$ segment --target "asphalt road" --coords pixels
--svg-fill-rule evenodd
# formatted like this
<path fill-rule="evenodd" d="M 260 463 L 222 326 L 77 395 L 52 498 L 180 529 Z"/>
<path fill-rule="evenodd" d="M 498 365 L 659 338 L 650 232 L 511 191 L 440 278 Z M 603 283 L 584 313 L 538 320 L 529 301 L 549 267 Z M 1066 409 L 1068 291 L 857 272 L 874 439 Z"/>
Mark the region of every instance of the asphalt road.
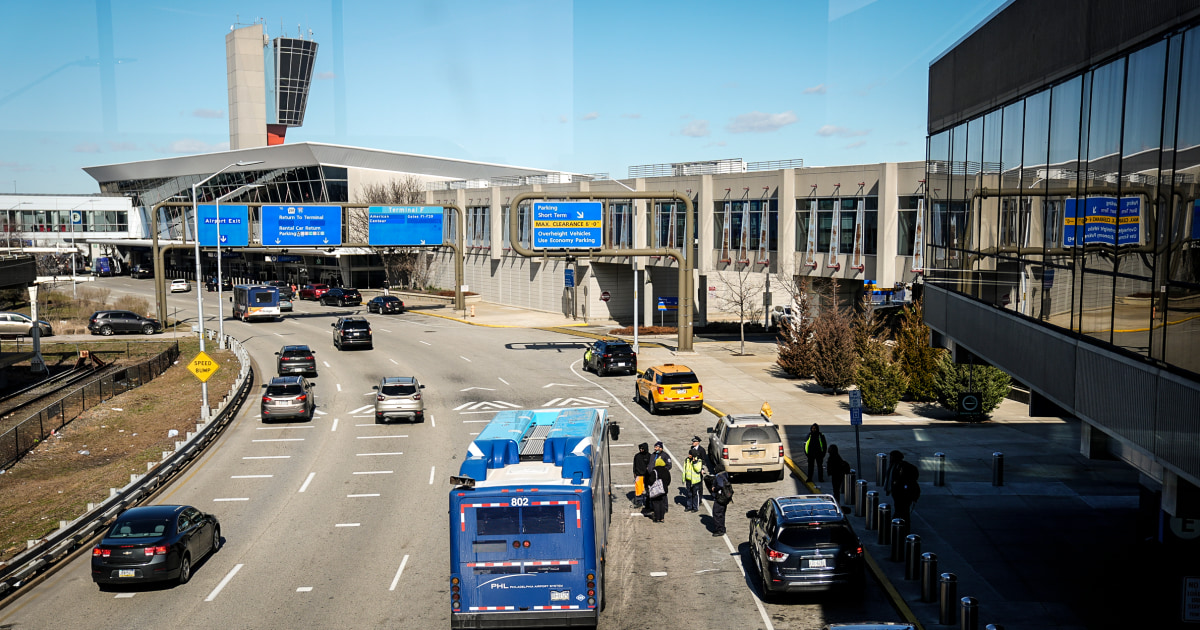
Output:
<path fill-rule="evenodd" d="M 225 331 L 243 341 L 263 378 L 274 375 L 275 353 L 283 344 L 308 344 L 317 352 L 317 415 L 311 423 L 261 424 L 254 397 L 211 450 L 155 501 L 194 505 L 219 517 L 226 546 L 197 566 L 186 586 L 139 586 L 103 593 L 90 581 L 90 557 L 85 552 L 0 613 L 0 628 L 180 627 L 309 628 L 449 627 L 447 478 L 456 472 L 469 442 L 496 409 L 504 407 L 605 406 L 624 429 L 613 450 L 614 505 L 606 605 L 600 628 L 820 628 L 825 622 L 899 619 L 873 579 L 861 597 L 816 596 L 766 603 L 750 587 L 756 570 L 740 556 L 747 551 L 745 514 L 771 496 L 801 492 L 797 480 L 739 482 L 724 537 L 711 537 L 707 509 L 698 516 L 683 512 L 681 495 L 662 524 L 653 524 L 631 507 L 625 495 L 632 490 L 631 461 L 638 443 L 662 440 L 678 462 L 684 457 L 689 440 L 716 421 L 710 414 L 655 416 L 631 402 L 633 377 L 597 377 L 580 369 L 585 340 L 541 330 L 478 327 L 415 313 L 384 316 L 296 301 L 296 312 L 277 323 L 226 322 Z M 383 376 L 416 375 L 426 386 L 426 423 L 376 425 L 371 414 L 373 387 Z M 361 313 L 373 322 L 375 349 L 340 352 L 330 342 L 335 316 Z M 96 285 L 153 299 L 152 281 L 121 277 L 101 279 Z M 195 317 L 195 293 L 170 295 L 181 317 Z M 206 294 L 207 325 L 215 327 L 215 294 Z"/>

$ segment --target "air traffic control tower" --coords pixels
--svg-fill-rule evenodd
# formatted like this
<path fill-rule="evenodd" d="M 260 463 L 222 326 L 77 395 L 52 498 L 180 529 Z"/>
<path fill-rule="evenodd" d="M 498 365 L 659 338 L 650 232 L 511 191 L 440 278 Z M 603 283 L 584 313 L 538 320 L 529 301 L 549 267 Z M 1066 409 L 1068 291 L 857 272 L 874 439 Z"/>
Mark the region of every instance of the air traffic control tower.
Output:
<path fill-rule="evenodd" d="M 318 45 L 315 41 L 298 38 L 279 37 L 269 40 L 260 23 L 239 28 L 234 27 L 226 37 L 230 135 L 230 149 L 234 150 L 284 144 L 287 127 L 300 127 L 303 122 Z"/>

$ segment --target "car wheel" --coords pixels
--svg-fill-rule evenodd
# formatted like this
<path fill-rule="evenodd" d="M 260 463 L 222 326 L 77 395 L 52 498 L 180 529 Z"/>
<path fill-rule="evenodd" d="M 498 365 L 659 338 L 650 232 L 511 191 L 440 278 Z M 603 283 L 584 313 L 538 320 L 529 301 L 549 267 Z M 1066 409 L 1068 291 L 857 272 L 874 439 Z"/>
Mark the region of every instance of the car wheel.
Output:
<path fill-rule="evenodd" d="M 113 329 L 110 325 L 103 325 L 99 330 L 100 334 L 105 336 L 109 336 L 113 335 L 115 331 Z"/>
<path fill-rule="evenodd" d="M 376 413 L 375 418 L 375 423 L 378 424 L 384 424 L 384 416 L 381 414 Z"/>
<path fill-rule="evenodd" d="M 345 305 L 346 305 L 344 300 L 339 299 L 338 302 L 338 306 L 341 307 L 345 307 Z"/>
<path fill-rule="evenodd" d="M 219 527 L 214 527 L 213 535 L 211 545 L 211 552 L 209 553 L 215 554 L 221 549 L 222 543 Z"/>
<path fill-rule="evenodd" d="M 178 582 L 181 585 L 187 584 L 191 576 L 191 564 L 190 557 L 185 554 L 182 559 L 179 573 Z"/>
<path fill-rule="evenodd" d="M 146 335 L 150 335 L 154 334 L 155 330 L 154 331 L 154 326 L 150 324 L 147 324 L 142 327 L 142 333 Z"/>
<path fill-rule="evenodd" d="M 416 421 L 419 423 L 424 423 L 425 419 L 423 413 L 416 415 Z"/>
<path fill-rule="evenodd" d="M 774 480 L 777 481 L 781 481 L 785 478 L 786 474 L 786 469 L 782 469 L 776 473 Z"/>
<path fill-rule="evenodd" d="M 654 399 L 651 396 L 648 400 L 649 411 L 651 415 L 658 415 L 659 411 Z"/>
<path fill-rule="evenodd" d="M 775 594 L 770 590 L 766 572 L 764 572 L 761 565 L 756 556 L 755 561 L 759 576 L 759 584 L 762 600 L 769 603 L 775 601 Z"/>

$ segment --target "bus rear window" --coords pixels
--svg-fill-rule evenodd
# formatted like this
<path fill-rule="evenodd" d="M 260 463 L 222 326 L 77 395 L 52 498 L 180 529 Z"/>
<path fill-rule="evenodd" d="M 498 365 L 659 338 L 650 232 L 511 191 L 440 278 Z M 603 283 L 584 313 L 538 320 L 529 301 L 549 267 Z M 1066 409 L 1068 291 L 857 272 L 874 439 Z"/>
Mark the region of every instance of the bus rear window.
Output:
<path fill-rule="evenodd" d="M 482 536 L 492 536 L 515 535 L 520 532 L 519 519 L 519 509 L 514 507 L 499 507 L 497 508 L 481 508 L 476 510 L 476 534 Z"/>
<path fill-rule="evenodd" d="M 272 292 L 262 291 L 264 292 L 257 292 L 253 293 L 253 299 L 256 304 L 268 304 L 273 302 L 272 296 Z"/>
<path fill-rule="evenodd" d="M 476 510 L 476 535 L 481 536 L 502 536 L 522 534 L 556 534 L 565 532 L 565 506 L 556 505 L 552 506 L 503 507 L 481 508 Z"/>
<path fill-rule="evenodd" d="M 546 534 L 565 533 L 565 506 L 532 506 L 522 508 L 522 534 Z"/>

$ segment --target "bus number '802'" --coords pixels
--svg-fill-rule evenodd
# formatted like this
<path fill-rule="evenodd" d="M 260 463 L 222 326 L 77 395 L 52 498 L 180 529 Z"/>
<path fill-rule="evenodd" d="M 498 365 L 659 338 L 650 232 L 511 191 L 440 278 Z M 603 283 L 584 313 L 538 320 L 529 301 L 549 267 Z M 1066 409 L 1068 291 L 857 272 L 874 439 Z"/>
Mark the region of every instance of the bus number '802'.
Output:
<path fill-rule="evenodd" d="M 530 502 L 529 498 L 525 497 L 516 497 L 511 499 L 511 506 L 529 506 Z"/>

